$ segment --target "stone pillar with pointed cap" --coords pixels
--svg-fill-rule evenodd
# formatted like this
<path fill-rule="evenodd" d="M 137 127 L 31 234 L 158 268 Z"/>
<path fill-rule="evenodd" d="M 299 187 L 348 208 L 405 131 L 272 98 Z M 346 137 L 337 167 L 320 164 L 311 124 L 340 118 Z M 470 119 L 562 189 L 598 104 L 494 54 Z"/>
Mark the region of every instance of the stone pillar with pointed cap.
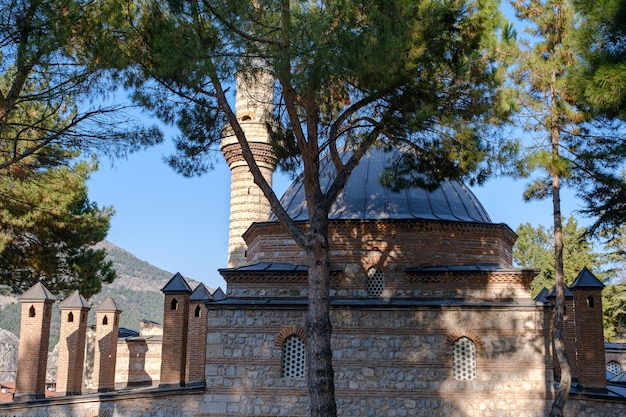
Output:
<path fill-rule="evenodd" d="M 164 293 L 164 306 L 162 352 L 160 378 L 160 387 L 176 387 L 185 385 L 185 378 L 187 347 L 189 302 L 190 295 L 192 291 L 188 284 L 180 273 L 176 273 L 164 287 L 161 291 Z"/>
<path fill-rule="evenodd" d="M 56 384 L 56 396 L 75 395 L 80 395 L 82 392 L 82 383 L 88 315 L 90 308 L 89 304 L 81 294 L 76 290 L 63 301 L 59 305 L 61 317 Z"/>
<path fill-rule="evenodd" d="M 205 303 L 213 299 L 212 296 L 204 284 L 200 283 L 194 290 L 190 297 L 190 302 L 188 320 L 187 347 L 187 355 L 185 377 L 185 386 L 203 385 L 205 380 L 205 370 L 207 339 L 207 311 L 205 307 Z"/>
<path fill-rule="evenodd" d="M 108 296 L 96 309 L 96 341 L 94 353 L 94 371 L 92 379 L 94 385 L 99 392 L 107 392 L 115 389 L 115 373 L 117 349 L 117 344 L 119 328 L 119 318 L 121 311 L 113 299 Z"/>
<path fill-rule="evenodd" d="M 221 150 L 231 171 L 230 215 L 228 249 L 228 268 L 246 265 L 246 245 L 242 235 L 253 222 L 266 221 L 270 213 L 270 206 L 259 187 L 255 184 L 251 173 L 243 156 L 241 147 L 232 129 L 228 126 L 224 129 L 221 145 Z M 271 143 L 269 132 L 266 124 L 270 117 L 273 107 L 273 86 L 274 80 L 271 74 L 265 70 L 260 70 L 238 73 L 236 79 L 236 94 L 235 113 L 240 126 L 244 133 L 255 160 L 267 182 L 272 186 L 272 178 L 276 163 L 276 158 Z"/>
<path fill-rule="evenodd" d="M 605 352 L 603 329 L 602 302 L 602 291 L 604 284 L 588 269 L 584 267 L 570 287 L 573 294 L 575 328 L 576 332 L 576 347 L 578 362 L 578 381 L 585 391 L 598 392 L 607 392 L 606 375 Z"/>
<path fill-rule="evenodd" d="M 37 283 L 19 297 L 21 304 L 21 316 L 17 374 L 14 401 L 27 401 L 45 397 L 46 374 L 50 328 L 52 304 L 57 300 L 48 289 L 41 283 Z"/>

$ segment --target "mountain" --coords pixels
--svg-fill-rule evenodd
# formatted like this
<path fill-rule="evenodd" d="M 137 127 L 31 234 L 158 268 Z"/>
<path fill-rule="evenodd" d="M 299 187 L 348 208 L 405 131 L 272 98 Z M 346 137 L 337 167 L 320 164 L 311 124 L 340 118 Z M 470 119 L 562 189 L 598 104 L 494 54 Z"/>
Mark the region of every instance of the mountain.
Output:
<path fill-rule="evenodd" d="M 174 274 L 156 267 L 107 241 L 103 241 L 96 246 L 107 249 L 107 258 L 112 261 L 118 276 L 113 283 L 104 285 L 102 291 L 89 300 L 92 306 L 90 313 L 90 323 L 95 323 L 95 309 L 106 297 L 112 297 L 122 311 L 120 318 L 120 326 L 138 331 L 140 319 L 161 323 L 163 316 L 163 296 L 160 290 Z M 0 329 L 5 329 L 19 336 L 19 323 L 20 307 L 17 296 L 0 296 Z M 58 340 L 58 323 L 53 323 L 51 328 L 50 349 L 54 347 Z M 53 309 L 53 318 L 58 322 L 60 314 L 56 303 Z M 188 279 L 190 285 L 193 289 L 198 282 Z"/>

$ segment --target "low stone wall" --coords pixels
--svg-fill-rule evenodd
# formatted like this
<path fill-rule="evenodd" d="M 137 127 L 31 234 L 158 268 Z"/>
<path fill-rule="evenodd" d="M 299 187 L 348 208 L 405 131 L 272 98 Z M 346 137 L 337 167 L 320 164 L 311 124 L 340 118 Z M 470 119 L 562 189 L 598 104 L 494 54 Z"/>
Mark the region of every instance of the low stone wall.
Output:
<path fill-rule="evenodd" d="M 0 404 L 0 417 L 153 417 L 195 417 L 200 416 L 204 392 L 204 387 L 161 389 L 124 391 L 102 394 L 93 394 L 55 398 L 50 398 L 21 403 L 10 403 Z"/>
<path fill-rule="evenodd" d="M 152 385 L 160 380 L 161 355 L 162 351 L 162 338 L 159 336 L 151 336 L 141 337 L 131 337 L 124 339 L 120 339 L 118 343 L 115 376 L 115 383 L 117 387 L 122 386 L 147 386 Z"/>
<path fill-rule="evenodd" d="M 622 398 L 616 398 L 598 397 L 582 395 L 576 394 L 578 395 L 571 395 L 566 405 L 564 416 L 567 417 L 577 417 L 581 416 L 590 417 L 621 417 L 626 416 L 626 399 Z"/>

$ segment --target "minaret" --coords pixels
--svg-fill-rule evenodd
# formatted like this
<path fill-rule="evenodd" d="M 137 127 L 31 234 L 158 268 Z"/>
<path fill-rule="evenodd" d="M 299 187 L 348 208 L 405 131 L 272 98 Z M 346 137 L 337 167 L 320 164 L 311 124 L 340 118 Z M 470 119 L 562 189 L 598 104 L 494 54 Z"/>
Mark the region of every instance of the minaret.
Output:
<path fill-rule="evenodd" d="M 254 181 L 246 162 L 243 158 L 240 146 L 231 128 L 227 126 L 224 130 L 221 145 L 221 149 L 231 171 L 230 220 L 228 251 L 228 267 L 234 267 L 246 265 L 246 245 L 242 236 L 252 223 L 256 221 L 266 221 L 270 213 L 270 207 L 269 203 Z M 273 106 L 273 77 L 266 71 L 261 70 L 250 73 L 239 73 L 236 78 L 236 100 L 235 111 L 237 119 L 245 134 L 254 158 L 267 182 L 272 186 L 272 177 L 275 167 L 275 159 L 266 122 L 271 114 Z"/>

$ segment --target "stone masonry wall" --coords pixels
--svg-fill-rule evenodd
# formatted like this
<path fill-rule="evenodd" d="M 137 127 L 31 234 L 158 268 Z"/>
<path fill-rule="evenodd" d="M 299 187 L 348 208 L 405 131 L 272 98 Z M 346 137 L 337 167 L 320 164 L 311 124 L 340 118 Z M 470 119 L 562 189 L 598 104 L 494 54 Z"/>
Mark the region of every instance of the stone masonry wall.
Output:
<path fill-rule="evenodd" d="M 551 373 L 546 372 L 550 362 L 543 332 L 548 324 L 543 310 L 533 306 L 515 308 L 517 309 L 455 306 L 384 309 L 337 308 L 333 310 L 333 351 L 338 410 L 341 416 L 481 416 L 511 415 L 533 417 L 544 416 L 551 392 Z M 276 342 L 285 328 L 300 328 L 304 325 L 305 311 L 290 308 L 273 309 L 256 307 L 249 310 L 209 310 L 209 330 L 207 356 L 207 394 L 201 415 L 216 417 L 253 415 L 258 416 L 308 416 L 308 404 L 305 378 L 281 378 L 281 346 Z M 477 349 L 477 379 L 469 381 L 456 381 L 452 375 L 452 343 L 462 335 L 472 339 Z"/>

